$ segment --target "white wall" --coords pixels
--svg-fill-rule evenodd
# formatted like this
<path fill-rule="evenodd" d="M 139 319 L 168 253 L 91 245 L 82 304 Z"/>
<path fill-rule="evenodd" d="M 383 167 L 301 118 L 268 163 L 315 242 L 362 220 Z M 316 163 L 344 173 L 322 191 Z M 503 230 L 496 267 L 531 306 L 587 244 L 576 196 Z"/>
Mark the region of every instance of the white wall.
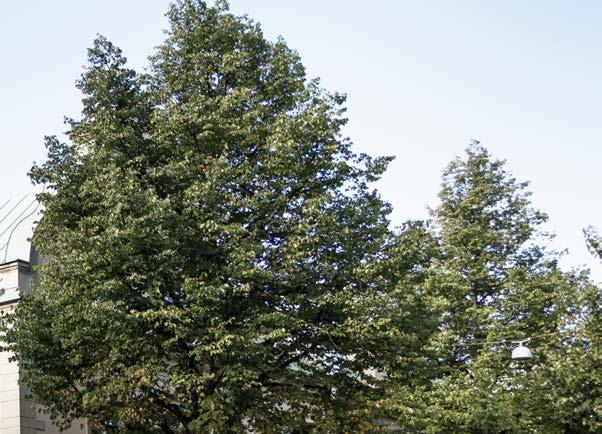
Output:
<path fill-rule="evenodd" d="M 48 416 L 40 412 L 41 407 L 25 399 L 26 393 L 25 387 L 19 384 L 19 372 L 18 363 L 9 361 L 10 353 L 6 352 L 0 352 L 0 434 L 39 434 L 46 433 L 57 434 L 61 432 L 57 427 L 52 424 Z M 0 264 L 0 310 L 11 309 L 18 300 L 19 294 L 18 289 L 29 291 L 31 275 L 28 262 L 16 261 L 5 264 Z M 72 428 L 62 433 L 71 434 L 84 434 L 88 432 L 85 421 L 75 421 Z"/>

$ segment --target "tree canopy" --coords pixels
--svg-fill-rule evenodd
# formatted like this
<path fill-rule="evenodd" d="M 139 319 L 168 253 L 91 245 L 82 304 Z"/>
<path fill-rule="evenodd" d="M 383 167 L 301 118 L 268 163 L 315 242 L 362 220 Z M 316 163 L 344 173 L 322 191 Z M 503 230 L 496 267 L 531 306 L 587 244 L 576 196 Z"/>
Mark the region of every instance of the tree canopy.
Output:
<path fill-rule="evenodd" d="M 337 432 L 378 429 L 378 402 L 383 392 L 381 372 L 413 371 L 413 360 L 399 355 L 416 353 L 427 333 L 405 308 L 412 298 L 399 291 L 396 276 L 377 276 L 377 271 L 395 244 L 387 218 L 390 208 L 369 185 L 383 173 L 389 159 L 354 154 L 340 130 L 345 123 L 344 95 L 323 91 L 317 80 L 308 80 L 298 54 L 281 41 L 269 42 L 251 19 L 230 14 L 224 1 L 210 7 L 204 1 L 180 0 L 170 7 L 168 36 L 151 57 L 148 72 L 141 74 L 129 68 L 121 50 L 100 36 L 88 52 L 88 65 L 77 85 L 84 95 L 81 119 L 69 119 L 68 141 L 47 138 L 48 161 L 31 169 L 32 180 L 48 187 L 39 197 L 45 210 L 32 242 L 49 260 L 40 269 L 41 280 L 32 296 L 25 296 L 12 317 L 6 339 L 21 364 L 22 377 L 33 397 L 66 425 L 74 417 L 86 417 L 97 428 L 112 426 L 126 432 L 239 432 L 249 428 L 262 432 Z"/>
<path fill-rule="evenodd" d="M 418 432 L 440 433 L 455 432 L 489 433 L 524 432 L 557 433 L 596 432 L 600 427 L 600 289 L 590 282 L 586 272 L 564 271 L 558 267 L 559 254 L 546 248 L 551 236 L 541 229 L 547 217 L 532 206 L 526 182 L 518 182 L 505 167 L 505 161 L 495 159 L 476 141 L 468 148 L 464 157 L 452 161 L 444 171 L 439 205 L 433 212 L 433 237 L 438 240 L 440 254 L 434 258 L 425 289 L 442 302 L 439 330 L 433 337 L 431 357 L 436 368 L 431 370 L 431 383 L 417 388 L 399 387 L 393 395 L 392 404 L 400 414 L 400 422 Z M 510 350 L 523 338 L 533 350 L 533 359 L 513 362 Z"/>
<path fill-rule="evenodd" d="M 39 198 L 44 210 L 32 241 L 45 260 L 33 289 L 1 322 L 5 350 L 12 351 L 33 400 L 42 404 L 62 427 L 76 418 L 87 418 L 95 430 L 131 433 L 341 433 L 354 432 L 584 433 L 600 431 L 600 290 L 582 270 L 565 270 L 558 265 L 560 255 L 547 247 L 551 236 L 542 229 L 548 217 L 532 205 L 527 183 L 517 181 L 505 166 L 476 141 L 444 170 L 439 204 L 428 221 L 409 221 L 392 230 L 389 206 L 371 185 L 383 174 L 391 158 L 356 154 L 345 135 L 345 95 L 323 89 L 317 79 L 308 79 L 299 55 L 281 39 L 269 41 L 251 18 L 231 14 L 223 0 L 212 6 L 201 0 L 178 0 L 168 9 L 169 28 L 143 73 L 131 69 L 120 49 L 100 35 L 88 52 L 88 63 L 76 87 L 83 93 L 81 117 L 69 120 L 67 138 L 47 137 L 48 159 L 30 170 L 33 182 L 46 186 Z M 534 358 L 517 362 L 509 356 L 515 340 L 527 340 Z M 600 255 L 600 240 L 592 229 L 587 232 L 589 247 Z"/>

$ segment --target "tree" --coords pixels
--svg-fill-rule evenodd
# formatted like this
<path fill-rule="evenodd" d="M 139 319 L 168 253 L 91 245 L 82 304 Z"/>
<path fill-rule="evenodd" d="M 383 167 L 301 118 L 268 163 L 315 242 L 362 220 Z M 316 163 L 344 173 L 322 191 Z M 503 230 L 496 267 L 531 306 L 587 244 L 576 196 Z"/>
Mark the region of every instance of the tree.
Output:
<path fill-rule="evenodd" d="M 385 380 L 374 372 L 413 372 L 413 361 L 399 356 L 421 347 L 425 332 L 415 333 L 418 326 L 405 312 L 409 302 L 394 276 L 377 276 L 377 271 L 397 243 L 388 228 L 389 208 L 368 185 L 383 173 L 389 159 L 353 154 L 350 141 L 342 137 L 345 96 L 321 90 L 317 80 L 308 81 L 298 55 L 282 41 L 268 42 L 252 19 L 231 15 L 223 1 L 212 7 L 199 0 L 179 0 L 170 8 L 168 37 L 151 58 L 148 73 L 140 74 L 129 68 L 120 50 L 101 36 L 89 51 L 89 63 L 77 85 L 84 95 L 81 120 L 69 120 L 68 142 L 47 138 L 48 159 L 31 170 L 32 180 L 47 187 L 39 197 L 45 211 L 32 240 L 38 250 L 50 260 L 39 268 L 41 279 L 33 294 L 25 297 L 4 323 L 8 348 L 14 352 L 32 396 L 64 424 L 83 416 L 97 427 L 112 426 L 124 432 L 240 432 L 247 428 L 263 432 L 334 432 L 379 430 L 376 418 Z"/>
<path fill-rule="evenodd" d="M 392 395 L 393 404 L 403 402 L 406 412 L 400 411 L 400 424 L 421 432 L 521 433 L 526 432 L 556 433 L 595 432 L 600 429 L 600 355 L 599 344 L 600 290 L 590 282 L 587 273 L 562 271 L 557 264 L 559 255 L 545 248 L 550 236 L 540 229 L 547 217 L 532 207 L 526 182 L 518 182 L 505 168 L 505 162 L 493 159 L 487 150 L 476 141 L 467 149 L 465 157 L 452 161 L 444 172 L 439 206 L 433 211 L 435 230 L 441 252 L 424 284 L 425 288 L 444 301 L 439 331 L 433 340 L 433 358 L 439 368 L 432 370 L 431 382 L 411 390 L 398 387 Z M 509 353 L 516 339 L 528 339 L 535 358 L 524 362 L 511 361 Z"/>

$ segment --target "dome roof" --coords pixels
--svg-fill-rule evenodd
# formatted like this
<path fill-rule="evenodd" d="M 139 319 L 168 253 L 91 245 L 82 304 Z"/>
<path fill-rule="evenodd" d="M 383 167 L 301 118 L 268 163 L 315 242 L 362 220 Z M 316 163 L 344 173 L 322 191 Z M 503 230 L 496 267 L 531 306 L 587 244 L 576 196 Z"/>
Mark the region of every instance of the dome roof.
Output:
<path fill-rule="evenodd" d="M 30 257 L 30 239 L 32 235 L 35 222 L 39 217 L 39 204 L 35 198 L 35 194 L 31 193 L 16 198 L 0 197 L 0 263 L 5 263 L 19 259 L 29 261 Z"/>

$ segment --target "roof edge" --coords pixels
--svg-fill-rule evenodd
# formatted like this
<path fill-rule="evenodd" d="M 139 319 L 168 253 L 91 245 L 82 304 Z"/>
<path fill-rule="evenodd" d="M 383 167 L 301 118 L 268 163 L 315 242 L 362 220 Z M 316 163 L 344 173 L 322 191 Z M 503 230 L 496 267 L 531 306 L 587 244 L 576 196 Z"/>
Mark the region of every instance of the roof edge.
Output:
<path fill-rule="evenodd" d="M 17 268 L 21 271 L 28 272 L 26 273 L 31 273 L 31 266 L 29 262 L 20 259 L 16 259 L 18 260 L 15 260 L 3 263 L 0 263 L 0 271 L 2 271 Z"/>

